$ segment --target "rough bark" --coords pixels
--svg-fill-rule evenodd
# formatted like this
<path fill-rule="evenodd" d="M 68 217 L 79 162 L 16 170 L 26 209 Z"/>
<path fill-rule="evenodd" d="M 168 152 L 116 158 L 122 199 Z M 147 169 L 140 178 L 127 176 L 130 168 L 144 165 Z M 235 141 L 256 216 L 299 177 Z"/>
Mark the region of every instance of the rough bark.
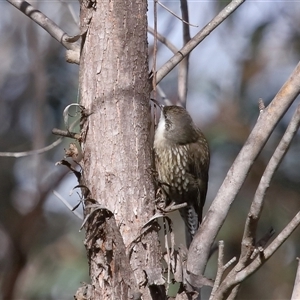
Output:
<path fill-rule="evenodd" d="M 85 244 L 86 244 L 92 282 L 92 299 L 126 299 L 130 297 L 135 299 L 142 295 L 144 299 L 151 299 L 149 285 L 156 283 L 162 284 L 160 264 L 161 252 L 156 231 L 152 228 L 142 235 L 140 230 L 153 214 L 155 197 L 151 171 L 151 153 L 152 141 L 149 136 L 150 128 L 149 86 L 148 79 L 147 19 L 146 15 L 147 5 L 145 1 L 134 1 L 101 0 L 94 2 L 81 2 L 81 32 L 84 32 L 80 66 L 80 89 L 81 103 L 89 114 L 83 125 L 84 138 L 82 143 L 83 157 L 83 183 L 90 191 L 90 197 L 96 200 L 98 207 L 88 208 L 85 213 L 89 214 L 94 209 L 98 208 L 89 218 L 86 227 L 87 232 Z"/>

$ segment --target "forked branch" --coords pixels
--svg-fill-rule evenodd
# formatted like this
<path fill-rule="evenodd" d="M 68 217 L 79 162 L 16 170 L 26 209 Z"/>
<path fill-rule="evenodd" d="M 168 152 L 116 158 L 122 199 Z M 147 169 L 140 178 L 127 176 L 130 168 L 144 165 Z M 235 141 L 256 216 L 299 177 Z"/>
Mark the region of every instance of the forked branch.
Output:
<path fill-rule="evenodd" d="M 233 0 L 212 20 L 200 31 L 181 49 L 169 60 L 156 72 L 156 85 L 177 65 L 204 39 L 218 26 L 242 4 L 246 0 Z"/>
<path fill-rule="evenodd" d="M 243 281 L 261 267 L 288 238 L 299 225 L 300 223 L 300 213 L 299 211 L 291 221 L 274 240 L 269 246 L 265 249 L 246 267 L 243 270 L 237 271 L 235 267 L 228 275 L 219 288 L 214 297 L 213 300 L 226 299 L 228 296 L 232 288 L 237 285 Z"/>
<path fill-rule="evenodd" d="M 243 268 L 249 263 L 249 259 L 251 258 L 253 249 L 255 248 L 255 240 L 257 227 L 260 215 L 262 210 L 264 197 L 267 190 L 269 186 L 271 180 L 275 172 L 285 155 L 294 137 L 298 130 L 300 122 L 300 104 L 296 110 L 280 142 L 270 160 L 267 166 L 261 179 L 255 194 L 254 199 L 251 205 L 249 213 L 246 221 L 243 239 L 242 241 L 241 258 L 239 262 L 239 268 Z"/>
<path fill-rule="evenodd" d="M 288 149 L 299 127 L 300 119 L 300 104 L 296 110 L 291 120 L 287 129 L 269 162 L 259 184 L 246 221 L 243 239 L 242 242 L 241 255 L 238 263 L 223 281 L 219 291 L 214 293 L 220 295 L 214 299 L 223 299 L 223 297 L 227 297 L 228 292 L 231 292 L 232 299 L 235 299 L 236 293 L 239 283 L 244 279 L 249 276 L 264 264 L 267 260 L 282 244 L 299 224 L 299 217 L 296 216 L 294 219 L 282 232 L 274 241 L 271 245 L 264 250 L 265 245 L 274 232 L 273 230 L 268 232 L 265 237 L 266 241 L 262 241 L 262 245 L 257 247 L 256 242 L 256 231 L 259 219 L 262 209 L 264 196 L 272 178 Z M 237 282 L 237 278 L 239 278 L 238 284 Z M 244 273 L 246 269 L 248 272 Z"/>
<path fill-rule="evenodd" d="M 258 120 L 251 133 L 227 174 L 227 175 L 201 225 L 190 247 L 187 264 L 187 269 L 194 274 L 203 274 L 209 255 L 210 250 L 215 238 L 227 215 L 230 207 L 242 185 L 253 163 L 265 144 L 278 122 L 299 94 L 300 90 L 300 62 L 289 78 L 267 108 L 262 111 Z M 197 253 L 201 253 L 200 257 Z"/>

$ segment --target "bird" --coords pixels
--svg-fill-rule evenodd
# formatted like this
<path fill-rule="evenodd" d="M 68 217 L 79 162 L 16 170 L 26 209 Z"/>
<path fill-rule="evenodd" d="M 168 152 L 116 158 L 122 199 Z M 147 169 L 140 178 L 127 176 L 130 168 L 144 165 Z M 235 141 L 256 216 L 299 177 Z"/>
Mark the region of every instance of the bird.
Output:
<path fill-rule="evenodd" d="M 186 240 L 187 248 L 189 248 L 192 240 L 202 221 L 202 212 L 206 197 L 208 184 L 208 175 L 210 160 L 210 152 L 207 140 L 202 132 L 194 123 L 190 115 L 184 107 L 172 105 L 170 106 L 163 106 L 160 118 L 155 132 L 154 141 L 154 152 L 156 173 L 158 182 L 167 206 L 173 203 L 178 204 L 185 203 L 188 205 L 179 209 L 180 214 L 185 224 Z"/>

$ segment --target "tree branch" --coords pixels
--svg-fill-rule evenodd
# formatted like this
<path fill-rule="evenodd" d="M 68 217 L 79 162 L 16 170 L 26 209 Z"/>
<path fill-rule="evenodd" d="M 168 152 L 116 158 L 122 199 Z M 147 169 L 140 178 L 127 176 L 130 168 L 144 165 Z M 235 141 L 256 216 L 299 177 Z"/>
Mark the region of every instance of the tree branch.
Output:
<path fill-rule="evenodd" d="M 80 140 L 81 138 L 81 137 L 80 133 L 72 132 L 71 132 L 67 130 L 63 130 L 55 128 L 52 129 L 52 134 L 57 135 L 64 137 L 72 138 L 73 139 Z"/>
<path fill-rule="evenodd" d="M 189 249 L 187 267 L 189 271 L 195 274 L 202 274 L 205 269 L 211 247 L 219 230 L 221 227 L 228 213 L 230 207 L 242 185 L 254 161 L 258 156 L 276 125 L 286 111 L 299 94 L 300 90 L 300 62 L 294 71 L 275 97 L 268 107 L 261 112 L 257 122 L 248 138 L 229 171 L 201 225 Z"/>
<path fill-rule="evenodd" d="M 66 199 L 63 198 L 57 191 L 53 190 L 53 194 L 66 206 L 69 210 L 81 220 L 83 220 L 83 215 L 79 213 L 75 210 L 73 210 L 73 208 Z"/>
<path fill-rule="evenodd" d="M 180 50 L 168 61 L 157 71 L 156 76 L 156 83 L 158 84 L 176 65 L 182 61 L 184 57 L 188 54 L 205 38 L 218 26 L 231 14 L 246 0 L 233 0 L 212 20 L 199 32 Z"/>
<path fill-rule="evenodd" d="M 64 46 L 67 50 L 71 50 L 77 53 L 81 52 L 80 51 L 80 47 L 79 43 L 72 43 L 66 41 L 72 38 L 66 34 L 60 27 L 41 12 L 26 1 L 24 0 L 6 0 L 11 4 L 31 19 L 40 26 L 46 31 L 55 39 Z M 79 61 L 74 61 L 74 63 L 79 63 Z"/>
<path fill-rule="evenodd" d="M 189 26 L 197 27 L 199 26 L 188 23 L 188 21 L 187 21 L 183 18 L 181 18 L 172 11 L 166 6 L 160 2 L 158 0 L 157 3 L 171 14 L 178 19 Z"/>
<path fill-rule="evenodd" d="M 223 295 L 225 295 L 234 286 L 240 283 L 260 268 L 288 238 L 299 225 L 300 223 L 300 213 L 299 211 L 291 221 L 274 240 L 271 244 L 254 259 L 252 263 L 242 270 L 237 273 L 234 268 L 228 275 L 228 280 L 224 280 L 220 287 L 219 291 L 216 294 L 215 299 L 223 299 Z"/>
<path fill-rule="evenodd" d="M 263 206 L 263 202 L 265 194 L 269 186 L 271 180 L 275 172 L 285 155 L 294 137 L 298 130 L 300 121 L 300 104 L 296 110 L 290 122 L 288 127 L 275 151 L 270 160 L 267 166 L 261 179 L 255 194 L 254 199 L 250 208 L 250 211 L 247 217 L 242 243 L 241 256 L 240 260 L 236 268 L 242 269 L 248 264 L 255 246 L 256 235 L 256 231 L 258 223 Z"/>
<path fill-rule="evenodd" d="M 158 40 L 163 44 L 171 51 L 175 54 L 176 52 L 177 54 L 178 50 L 175 46 L 175 45 L 171 43 L 168 39 L 161 34 L 157 32 L 156 31 L 156 36 L 157 40 Z M 155 32 L 153 28 L 149 26 L 148 27 L 148 31 L 151 35 L 155 36 Z"/>
<path fill-rule="evenodd" d="M 153 4 L 154 6 L 154 38 L 153 55 L 153 66 L 152 70 L 153 74 L 156 74 L 156 70 L 157 54 L 157 17 L 157 0 L 154 0 Z M 153 76 L 152 85 L 154 93 L 154 98 L 156 98 L 156 87 L 157 85 L 156 76 Z"/>
<path fill-rule="evenodd" d="M 223 266 L 224 268 L 224 241 L 219 241 L 218 258 L 218 266 L 217 273 L 212 291 L 209 299 L 212 300 L 216 291 L 219 287 L 224 271 Z"/>
<path fill-rule="evenodd" d="M 188 80 L 189 58 L 189 52 L 184 59 L 180 62 L 178 72 L 178 95 L 179 101 L 183 107 L 186 107 L 187 96 L 188 84 Z M 187 22 L 183 22 L 183 44 L 185 45 L 191 40 L 189 27 L 188 22 L 189 22 L 188 5 L 186 0 L 180 0 L 181 4 L 182 18 Z"/>

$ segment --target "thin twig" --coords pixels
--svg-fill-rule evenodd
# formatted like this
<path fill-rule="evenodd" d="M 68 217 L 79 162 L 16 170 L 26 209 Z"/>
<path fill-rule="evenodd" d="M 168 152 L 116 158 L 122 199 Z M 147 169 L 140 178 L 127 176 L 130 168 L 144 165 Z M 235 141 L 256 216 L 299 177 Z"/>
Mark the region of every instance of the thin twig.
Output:
<path fill-rule="evenodd" d="M 33 150 L 20 152 L 0 152 L 0 157 L 14 157 L 16 158 L 44 153 L 54 148 L 59 145 L 62 141 L 62 137 L 56 140 L 56 141 L 49 145 L 40 149 Z M 58 129 L 54 128 L 52 131 L 53 134 L 62 136 L 63 137 L 67 137 L 75 139 L 80 140 L 81 137 L 79 133 L 74 133 L 69 131 L 65 131 Z M 73 105 L 80 106 L 81 110 L 83 107 L 77 104 L 70 104 L 65 108 L 63 113 L 64 117 L 64 120 L 68 129 L 72 130 L 72 129 L 76 124 L 79 120 L 75 120 L 69 127 L 68 123 L 67 118 L 69 116 L 68 111 L 69 107 Z"/>
<path fill-rule="evenodd" d="M 187 206 L 187 203 L 185 202 L 183 203 L 175 205 L 174 203 L 173 203 L 165 208 L 166 209 L 161 209 L 160 208 L 161 212 L 158 212 L 149 219 L 142 227 L 143 229 L 146 225 L 147 226 L 154 220 L 160 218 L 165 218 L 166 216 L 166 214 L 170 213 L 179 209 Z"/>
<path fill-rule="evenodd" d="M 262 255 L 257 256 L 253 262 L 244 269 L 237 274 L 236 280 L 239 282 L 243 281 L 244 279 L 248 277 L 254 272 L 274 254 L 279 248 L 289 237 L 299 225 L 300 223 L 300 212 L 298 212 L 295 216 L 289 223 L 279 234 L 272 242 L 261 254 Z"/>
<path fill-rule="evenodd" d="M 212 291 L 210 296 L 209 300 L 213 299 L 215 293 L 220 285 L 222 277 L 224 272 L 223 268 L 224 264 L 224 241 L 222 240 L 223 241 L 219 241 L 218 260 L 218 267 L 216 276 Z"/>
<path fill-rule="evenodd" d="M 67 131 L 55 128 L 52 129 L 52 134 L 57 135 L 64 137 L 72 138 L 73 139 L 80 140 L 81 136 L 79 133 Z"/>
<path fill-rule="evenodd" d="M 76 25 L 79 25 L 79 16 L 75 14 L 75 12 L 71 4 L 71 3 L 68 2 L 64 0 L 60 0 L 60 1 L 63 5 L 67 6 L 68 9 L 71 15 L 73 20 Z"/>
<path fill-rule="evenodd" d="M 224 268 L 225 271 L 228 267 L 229 267 L 236 261 L 236 257 L 234 257 L 226 263 L 223 268 Z"/>
<path fill-rule="evenodd" d="M 236 260 L 236 257 L 234 257 L 224 265 L 224 241 L 219 241 L 218 263 L 218 268 L 216 277 L 211 294 L 209 300 L 213 299 L 214 296 L 221 283 L 221 280 L 224 273 L 226 269 L 230 267 Z"/>
<path fill-rule="evenodd" d="M 46 152 L 54 148 L 62 142 L 62 138 L 60 138 L 48 146 L 47 146 L 40 149 L 33 150 L 21 152 L 0 152 L 0 157 L 14 157 L 16 158 L 28 156 L 37 154 L 41 154 Z"/>
<path fill-rule="evenodd" d="M 172 103 L 167 97 L 160 85 L 157 85 L 157 91 L 159 95 L 163 101 L 164 104 L 168 106 L 168 105 L 172 105 Z"/>
<path fill-rule="evenodd" d="M 236 10 L 240 5 L 247 0 L 233 0 L 212 20 L 199 32 L 181 49 L 158 70 L 156 76 L 156 83 L 158 84 L 177 64 L 189 53 L 203 40 L 218 26 Z"/>
<path fill-rule="evenodd" d="M 179 102 L 181 106 L 186 107 L 187 95 L 188 85 L 188 81 L 189 59 L 189 52 L 184 59 L 180 62 L 178 72 L 178 94 Z M 183 44 L 185 45 L 189 42 L 191 38 L 190 35 L 190 31 L 188 23 L 189 19 L 188 8 L 187 0 L 180 0 L 181 4 L 182 18 L 187 21 L 187 22 L 183 22 Z"/>
<path fill-rule="evenodd" d="M 176 202 L 172 202 L 171 204 L 166 207 L 162 210 L 164 213 L 168 213 L 178 210 L 187 206 L 187 203 L 185 202 L 177 204 L 174 203 Z"/>
<path fill-rule="evenodd" d="M 26 1 L 24 0 L 7 0 L 7 2 L 8 2 L 19 10 L 31 19 L 40 26 L 46 31 L 55 39 L 65 47 L 66 49 L 76 51 L 76 52 L 80 50 L 80 46 L 79 43 L 68 43 L 65 39 L 70 38 L 60 27 L 41 12 Z"/>
<path fill-rule="evenodd" d="M 264 111 L 265 107 L 265 105 L 262 98 L 259 98 L 258 103 L 258 105 L 260 113 L 262 113 Z"/>
<path fill-rule="evenodd" d="M 184 23 L 190 26 L 195 27 L 199 27 L 196 25 L 190 24 L 189 22 L 182 18 L 181 18 L 172 11 L 167 7 L 163 4 L 161 2 L 157 1 L 158 4 L 165 9 L 174 16 L 180 20 Z"/>
<path fill-rule="evenodd" d="M 154 93 L 154 97 L 156 100 L 156 87 L 157 83 L 156 76 L 156 70 L 157 52 L 157 0 L 154 0 L 153 4 L 154 6 L 154 38 L 153 55 L 153 69 L 152 67 L 153 75 L 152 86 Z"/>
<path fill-rule="evenodd" d="M 83 220 L 83 215 L 82 215 L 75 210 L 73 210 L 73 208 L 68 202 L 68 201 L 63 198 L 57 191 L 53 190 L 53 193 L 69 210 L 81 220 Z"/>
<path fill-rule="evenodd" d="M 178 52 L 178 50 L 175 45 L 170 42 L 167 38 L 160 34 L 161 33 L 156 32 L 156 34 L 157 40 L 158 40 L 173 52 L 174 54 Z M 152 27 L 148 26 L 148 32 L 154 36 L 155 36 L 155 31 Z"/>

